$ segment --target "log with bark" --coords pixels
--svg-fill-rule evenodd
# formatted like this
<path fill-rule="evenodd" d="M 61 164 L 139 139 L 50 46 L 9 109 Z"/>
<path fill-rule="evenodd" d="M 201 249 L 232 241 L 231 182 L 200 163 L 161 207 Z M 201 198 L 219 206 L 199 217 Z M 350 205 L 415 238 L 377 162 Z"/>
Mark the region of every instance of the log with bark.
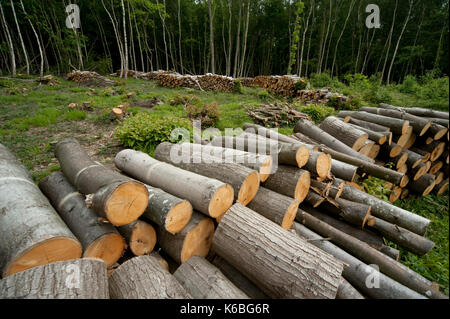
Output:
<path fill-rule="evenodd" d="M 32 177 L 26 169 L 4 145 L 0 144 L 0 268 L 3 277 L 34 267 L 58 261 L 80 258 L 82 254 L 82 247 L 80 243 L 33 181 Z"/>
<path fill-rule="evenodd" d="M 213 235 L 214 235 L 214 224 L 212 220 L 199 213 L 198 214 L 195 210 L 189 222 L 186 227 L 175 235 L 171 234 L 161 227 L 156 227 L 158 243 L 161 247 L 172 259 L 181 264 L 193 256 L 197 256 L 206 257 L 211 247 Z"/>
<path fill-rule="evenodd" d="M 335 298 L 343 268 L 343 264 L 327 254 L 293 234 L 251 210 L 237 203 L 225 214 L 215 233 L 213 243 L 213 250 L 241 272 L 272 298 Z"/>
<path fill-rule="evenodd" d="M 101 258 L 109 268 L 117 262 L 122 255 L 126 245 L 124 239 L 118 232 L 114 226 L 101 220 L 95 212 L 91 209 L 87 208 L 85 201 L 85 197 L 79 193 L 68 181 L 62 172 L 54 172 L 39 182 L 39 187 L 50 201 L 55 209 L 69 228 L 78 239 L 83 247 L 83 258 Z"/>
<path fill-rule="evenodd" d="M 409 113 L 417 116 L 424 117 L 432 117 L 444 119 L 449 120 L 449 113 L 425 108 L 413 107 L 409 108 L 405 107 L 400 107 L 387 104 L 383 103 L 382 102 L 379 106 L 380 108 L 384 108 L 397 110 Z"/>
<path fill-rule="evenodd" d="M 416 166 L 408 170 L 408 174 L 412 179 L 412 181 L 416 181 L 421 177 L 426 174 L 428 170 L 427 163 L 427 162 L 425 163 L 420 163 Z"/>
<path fill-rule="evenodd" d="M 156 233 L 155 229 L 149 224 L 141 220 L 137 220 L 130 224 L 118 227 L 119 232 L 123 235 L 127 242 L 128 246 L 135 256 L 139 256 L 148 254 L 152 252 L 157 242 Z"/>
<path fill-rule="evenodd" d="M 430 160 L 430 161 L 434 162 L 435 161 L 442 155 L 445 150 L 446 144 L 445 142 L 435 141 L 431 142 L 433 143 L 428 144 L 424 144 L 416 145 L 416 147 L 421 148 L 423 151 L 431 153 Z"/>
<path fill-rule="evenodd" d="M 0 299 L 109 299 L 107 272 L 106 264 L 100 259 L 87 258 L 79 259 L 51 263 L 31 268 L 0 280 Z"/>
<path fill-rule="evenodd" d="M 420 177 L 420 178 L 409 183 L 409 188 L 411 192 L 424 196 L 428 195 L 433 189 L 435 186 L 435 177 L 428 173 Z"/>
<path fill-rule="evenodd" d="M 357 177 L 358 167 L 335 159 L 332 159 L 331 164 L 331 173 L 336 177 L 343 180 L 353 182 L 355 181 Z"/>
<path fill-rule="evenodd" d="M 262 187 L 261 186 L 258 192 L 252 202 L 247 206 L 251 209 L 284 228 L 285 229 L 290 229 L 295 218 L 299 204 L 300 204 L 298 200 L 292 198 Z"/>
<path fill-rule="evenodd" d="M 360 228 L 364 228 L 367 221 L 371 214 L 370 210 L 370 206 L 363 204 L 346 200 L 342 198 L 336 198 L 338 199 L 331 200 L 327 203 L 323 205 L 323 209 L 328 211 L 339 216 L 347 222 Z"/>
<path fill-rule="evenodd" d="M 389 127 L 374 123 L 351 117 L 353 116 L 338 114 L 337 116 L 344 119 L 343 120 L 344 122 L 352 124 L 365 129 L 371 130 L 377 132 L 388 133 L 392 131 Z"/>
<path fill-rule="evenodd" d="M 299 120 L 294 128 L 294 132 L 299 132 L 327 146 L 332 149 L 337 151 L 369 162 L 373 162 L 373 160 L 367 157 L 360 154 L 356 151 L 350 147 L 316 126 L 312 123 L 308 121 L 303 120 Z"/>
<path fill-rule="evenodd" d="M 389 128 L 393 133 L 401 135 L 407 133 L 409 125 L 409 121 L 407 120 L 399 119 L 370 113 L 361 111 L 339 111 L 339 117 L 344 117 L 349 116 L 353 118 L 378 124 Z"/>
<path fill-rule="evenodd" d="M 305 202 L 309 204 L 314 207 L 317 207 L 321 205 L 326 199 L 326 198 L 320 195 L 314 191 L 310 190 L 309 191 L 306 198 L 305 197 Z"/>
<path fill-rule="evenodd" d="M 448 189 L 449 187 L 449 179 L 447 178 L 437 185 L 436 185 L 434 189 L 436 190 L 436 194 L 439 196 L 443 195 Z"/>
<path fill-rule="evenodd" d="M 173 275 L 193 298 L 198 299 L 248 299 L 249 297 L 232 283 L 219 269 L 203 258 L 198 256 L 193 256 L 179 267 L 174 273 Z"/>
<path fill-rule="evenodd" d="M 141 180 L 145 183 L 163 190 L 175 196 L 189 200 L 193 207 L 197 210 L 208 216 L 215 218 L 223 215 L 232 204 L 234 197 L 234 192 L 231 186 L 218 180 L 199 175 L 174 166 L 167 163 L 156 160 L 145 153 L 128 149 L 122 151 L 117 154 L 114 161 L 116 166 L 121 170 L 134 177 Z"/>
<path fill-rule="evenodd" d="M 421 163 L 425 161 L 425 159 L 423 156 L 408 149 L 404 149 L 404 152 L 408 155 L 406 163 L 410 168 L 414 168 L 420 164 Z"/>
<path fill-rule="evenodd" d="M 368 134 L 369 139 L 374 141 L 380 145 L 382 145 L 387 142 L 390 144 L 392 140 L 392 133 L 390 132 L 378 132 L 349 123 L 351 126 Z"/>
<path fill-rule="evenodd" d="M 331 182 L 325 183 L 312 179 L 311 178 L 310 186 L 311 190 L 313 190 L 318 194 L 324 197 L 329 197 L 333 199 L 335 199 L 339 198 L 343 190 L 345 183 L 344 181 L 339 179 L 335 179 Z"/>
<path fill-rule="evenodd" d="M 174 276 L 161 266 L 157 259 L 151 256 L 146 255 L 133 258 L 127 261 L 117 268 L 109 278 L 109 291 L 111 299 L 191 299 L 191 295 L 184 289 Z"/>
<path fill-rule="evenodd" d="M 355 289 L 348 281 L 343 278 L 341 278 L 340 283 L 336 297 L 336 299 L 365 299 L 358 290 Z"/>
<path fill-rule="evenodd" d="M 388 239 L 409 251 L 419 256 L 425 255 L 433 248 L 435 244 L 431 241 L 424 237 L 416 234 L 403 228 L 385 221 L 379 218 L 370 215 L 367 225 L 381 233 L 384 237 Z"/>
<path fill-rule="evenodd" d="M 297 168 L 291 166 L 279 165 L 276 172 L 270 176 L 268 180 L 262 184 L 264 187 L 279 193 L 293 198 L 297 200 L 301 203 L 306 197 L 308 193 L 310 186 L 311 175 L 309 171 L 304 170 Z"/>
<path fill-rule="evenodd" d="M 368 134 L 344 122 L 340 119 L 333 116 L 329 116 L 323 120 L 319 126 L 319 128 L 323 130 L 332 136 L 336 138 L 354 150 L 359 151 L 364 145 L 364 144 L 368 138 Z"/>
<path fill-rule="evenodd" d="M 60 163 L 62 170 L 69 181 L 73 185 L 84 195 L 94 194 L 92 200 L 92 208 L 102 217 L 107 218 L 114 226 L 120 226 L 128 224 L 136 220 L 141 216 L 148 204 L 148 192 L 146 188 L 142 183 L 138 182 L 111 170 L 91 160 L 86 152 L 78 142 L 78 141 L 72 138 L 68 138 L 59 142 L 56 146 L 55 153 Z"/>
<path fill-rule="evenodd" d="M 193 208 L 189 201 L 177 197 L 165 192 L 160 189 L 146 185 L 149 195 L 149 205 L 142 216 L 150 220 L 170 233 L 175 234 L 182 230 L 188 223 L 193 213 Z"/>

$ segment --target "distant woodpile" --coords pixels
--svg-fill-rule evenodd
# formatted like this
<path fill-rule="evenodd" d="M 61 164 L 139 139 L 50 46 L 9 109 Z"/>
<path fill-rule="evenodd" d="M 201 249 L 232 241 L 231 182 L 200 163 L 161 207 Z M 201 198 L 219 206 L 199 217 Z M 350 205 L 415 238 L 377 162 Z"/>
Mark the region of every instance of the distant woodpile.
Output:
<path fill-rule="evenodd" d="M 106 78 L 106 77 L 102 76 L 96 72 L 88 71 L 86 71 L 74 70 L 66 76 L 69 81 L 77 82 L 78 83 L 82 83 L 86 85 L 107 86 L 112 86 L 116 83 L 115 82 Z"/>
<path fill-rule="evenodd" d="M 335 98 L 337 104 L 345 103 L 349 101 L 349 98 L 343 95 L 338 93 L 332 92 L 330 88 L 323 88 L 325 89 L 313 90 L 299 90 L 297 93 L 298 98 L 303 102 L 307 104 L 326 104 Z"/>
<path fill-rule="evenodd" d="M 283 104 L 273 103 L 275 104 L 261 105 L 251 109 L 247 107 L 247 113 L 255 122 L 264 126 L 271 127 L 276 127 L 294 125 L 301 119 L 306 119 L 312 122 L 311 118 L 306 114 L 302 113 L 291 107 L 288 103 Z"/>

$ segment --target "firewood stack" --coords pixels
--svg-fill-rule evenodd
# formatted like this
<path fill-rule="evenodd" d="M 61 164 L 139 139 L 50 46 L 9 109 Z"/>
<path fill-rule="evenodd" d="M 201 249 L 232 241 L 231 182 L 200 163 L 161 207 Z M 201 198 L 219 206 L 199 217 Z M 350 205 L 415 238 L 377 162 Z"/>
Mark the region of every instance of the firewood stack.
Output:
<path fill-rule="evenodd" d="M 53 75 L 45 75 L 47 76 L 40 77 L 35 81 L 39 82 L 41 84 L 52 86 L 58 85 L 59 83 L 60 82 L 56 79 L 55 79 Z"/>
<path fill-rule="evenodd" d="M 338 93 L 333 92 L 328 88 L 324 88 L 317 90 L 298 90 L 296 94 L 298 97 L 298 99 L 306 104 L 325 104 L 331 101 L 331 99 L 335 99 L 337 103 L 344 103 L 348 101 L 348 97 Z"/>
<path fill-rule="evenodd" d="M 295 92 L 295 84 L 300 78 L 295 76 L 289 75 L 285 75 L 283 76 L 258 76 L 253 79 L 253 84 L 268 90 L 272 94 L 284 96 L 294 96 Z"/>
<path fill-rule="evenodd" d="M 108 86 L 112 86 L 115 84 L 114 81 L 110 80 L 105 77 L 100 75 L 96 72 L 88 71 L 84 71 L 74 70 L 66 76 L 69 81 L 72 81 L 78 83 L 82 83 L 86 85 Z"/>
<path fill-rule="evenodd" d="M 177 88 L 185 87 L 199 90 L 203 90 L 219 92 L 227 92 L 231 93 L 235 88 L 235 83 L 233 78 L 229 77 L 212 74 L 208 74 L 201 76 L 182 75 L 177 73 L 165 74 L 167 73 L 160 73 L 157 78 L 159 85 L 164 87 Z"/>
<path fill-rule="evenodd" d="M 429 220 L 365 193 L 351 186 L 360 176 L 369 175 L 381 178 L 397 186 L 405 184 L 405 174 L 375 164 L 373 160 L 357 151 L 372 135 L 354 128 L 344 143 L 325 132 L 330 126 L 338 134 L 350 125 L 333 117 L 326 126 L 316 127 L 309 119 L 301 118 L 296 125 L 297 136 L 290 137 L 254 124 L 245 124 L 242 135 L 213 137 L 208 145 L 185 143 L 180 144 L 162 143 L 155 149 L 154 156 L 128 149 L 119 152 L 114 159 L 115 166 L 126 175 L 110 170 L 91 160 L 75 139 L 67 139 L 58 143 L 55 150 L 63 172 L 56 172 L 41 181 L 38 188 L 30 179 L 26 171 L 4 147 L 0 147 L 0 180 L 0 201 L 6 214 L 0 214 L 0 265 L 4 279 L 0 281 L 0 297 L 17 298 L 41 296 L 45 298 L 72 296 L 61 283 L 63 270 L 71 262 L 78 263 L 80 257 L 97 257 L 105 262 L 87 260 L 83 266 L 83 284 L 81 297 L 108 298 L 280 298 L 447 298 L 435 284 L 398 262 L 399 251 L 386 245 L 385 237 L 418 256 L 425 255 L 435 244 L 424 237 Z M 374 290 L 366 284 L 368 274 L 376 277 L 380 286 Z M 37 278 L 47 282 L 36 289 L 24 289 Z M 127 245 L 132 253 L 119 259 Z M 393 151 L 393 147 L 386 150 L 386 155 Z M 94 268 L 98 276 L 90 275 Z M 53 274 L 42 279 L 44 273 Z M 380 269 L 371 268 L 375 263 Z M 30 227 L 39 231 L 28 231 Z M 47 265 L 59 261 L 66 262 Z"/>
<path fill-rule="evenodd" d="M 253 108 L 246 108 L 248 114 L 255 122 L 264 126 L 275 127 L 294 125 L 300 118 L 305 118 L 312 121 L 309 116 L 303 113 L 299 112 L 294 108 L 293 108 L 287 103 L 283 104 L 275 103 L 273 104 L 263 105 Z"/>
<path fill-rule="evenodd" d="M 251 87 L 255 85 L 254 83 L 254 79 L 252 78 L 247 77 L 245 78 L 239 78 L 239 79 L 241 82 L 242 86 L 247 87 Z"/>

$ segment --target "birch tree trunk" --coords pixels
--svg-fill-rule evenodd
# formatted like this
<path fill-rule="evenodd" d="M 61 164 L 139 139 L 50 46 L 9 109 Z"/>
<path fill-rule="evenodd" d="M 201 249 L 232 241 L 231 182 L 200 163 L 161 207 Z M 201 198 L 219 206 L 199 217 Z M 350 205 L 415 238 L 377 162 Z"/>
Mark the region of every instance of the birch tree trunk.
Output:
<path fill-rule="evenodd" d="M 239 8 L 238 23 L 238 27 L 236 37 L 236 47 L 234 64 L 233 77 L 237 77 L 238 67 L 240 52 L 240 36 L 242 9 L 242 1 L 239 1 Z"/>
<path fill-rule="evenodd" d="M 3 25 L 4 30 L 10 52 L 11 58 L 11 62 L 12 76 L 15 77 L 16 75 L 16 63 L 14 50 L 14 46 L 12 41 L 10 32 L 4 14 L 3 8 L 0 1 L 0 9 Z"/>
<path fill-rule="evenodd" d="M 43 77 L 43 73 L 44 61 L 42 48 L 40 40 L 38 35 L 31 20 L 28 17 L 27 19 L 29 22 L 33 32 L 36 38 L 39 50 L 41 60 L 40 65 L 40 77 Z M 22 0 L 20 0 L 21 6 L 24 13 L 27 16 L 24 5 Z"/>
<path fill-rule="evenodd" d="M 22 35 L 17 19 L 16 13 L 13 0 L 10 0 L 12 10 L 19 37 L 23 52 L 24 52 L 24 58 L 25 56 L 27 75 L 31 74 L 30 73 L 30 65 L 27 50 L 26 50 Z"/>

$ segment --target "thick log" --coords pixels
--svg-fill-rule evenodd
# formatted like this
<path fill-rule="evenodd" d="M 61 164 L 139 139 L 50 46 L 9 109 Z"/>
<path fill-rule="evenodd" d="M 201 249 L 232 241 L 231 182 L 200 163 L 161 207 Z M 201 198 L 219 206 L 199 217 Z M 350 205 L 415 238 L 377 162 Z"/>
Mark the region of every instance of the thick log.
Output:
<path fill-rule="evenodd" d="M 99 215 L 109 220 L 113 225 L 117 226 L 126 225 L 136 220 L 141 216 L 148 204 L 148 192 L 143 184 L 110 170 L 98 163 L 93 162 L 77 140 L 71 138 L 60 141 L 56 146 L 55 153 L 60 163 L 62 170 L 69 181 L 73 185 L 84 195 L 94 194 L 92 201 L 92 207 Z"/>
<path fill-rule="evenodd" d="M 348 181 L 353 182 L 356 180 L 357 176 L 358 167 L 335 159 L 332 159 L 331 164 L 331 173 L 338 178 L 344 180 Z"/>
<path fill-rule="evenodd" d="M 159 263 L 160 263 L 162 267 L 168 271 L 169 271 L 169 267 L 168 263 L 157 251 L 153 250 L 149 255 L 157 259 Z"/>
<path fill-rule="evenodd" d="M 39 182 L 39 187 L 50 201 L 60 216 L 68 227 L 79 240 L 83 248 L 83 258 L 101 258 L 109 268 L 116 263 L 122 255 L 126 246 L 124 240 L 115 227 L 108 223 L 104 223 L 92 209 L 87 208 L 85 201 L 85 197 L 76 191 L 75 187 L 70 184 L 62 172 L 54 172 Z"/>
<path fill-rule="evenodd" d="M 384 237 L 388 239 L 409 251 L 419 256 L 425 255 L 427 253 L 433 248 L 435 244 L 431 241 L 424 237 L 416 234 L 403 228 L 385 221 L 376 217 L 370 216 L 367 225 L 380 232 Z"/>
<path fill-rule="evenodd" d="M 424 135 L 432 125 L 432 121 L 404 112 L 391 109 L 381 108 L 367 107 L 363 107 L 359 110 L 366 112 L 385 116 L 399 119 L 408 120 L 411 127 L 413 128 L 414 132 L 420 136 Z"/>
<path fill-rule="evenodd" d="M 332 157 L 328 154 L 322 152 L 310 151 L 310 156 L 305 168 L 313 174 L 318 176 L 323 179 L 329 177 L 332 169 Z M 339 170 L 336 165 L 339 165 L 335 163 L 335 173 Z"/>
<path fill-rule="evenodd" d="M 428 152 L 417 147 L 413 147 L 415 146 L 411 147 L 408 149 L 418 154 L 423 156 L 424 158 L 424 162 L 429 160 L 431 156 L 431 152 Z"/>
<path fill-rule="evenodd" d="M 414 168 L 424 161 L 425 159 L 423 156 L 408 149 L 404 149 L 404 152 L 408 155 L 406 163 L 409 167 Z"/>
<path fill-rule="evenodd" d="M 405 175 L 397 172 L 393 170 L 383 167 L 373 163 L 368 162 L 352 156 L 335 151 L 327 147 L 320 146 L 321 151 L 325 152 L 331 155 L 335 159 L 358 167 L 360 171 L 373 176 L 387 181 L 397 185 L 402 184 L 404 179 L 405 179 Z"/>
<path fill-rule="evenodd" d="M 433 142 L 429 144 L 426 144 L 416 145 L 424 151 L 431 153 L 430 160 L 430 161 L 434 162 L 435 161 L 442 155 L 445 150 L 446 144 L 445 142 L 435 141 L 433 141 Z"/>
<path fill-rule="evenodd" d="M 437 172 L 435 175 L 435 185 L 436 183 L 435 189 L 444 179 L 445 174 L 442 172 Z"/>
<path fill-rule="evenodd" d="M 324 240 L 324 238 L 303 225 L 296 222 L 294 225 L 297 234 L 319 248 L 332 255 L 348 265 L 344 270 L 342 276 L 363 293 L 371 298 L 386 299 L 425 299 L 424 296 L 390 278 L 382 273 L 361 261 L 329 241 Z M 369 274 L 379 279 L 379 285 L 377 289 L 370 288 L 366 283 Z"/>
<path fill-rule="evenodd" d="M 359 151 L 365 142 L 368 138 L 368 134 L 342 121 L 338 117 L 330 116 L 325 118 L 319 126 L 320 128 L 332 136 L 335 137 L 345 144 L 350 147 L 355 151 Z"/>
<path fill-rule="evenodd" d="M 350 116 L 350 117 L 370 122 L 384 126 L 389 127 L 392 132 L 396 134 L 400 134 L 401 135 L 407 133 L 409 125 L 409 120 L 398 119 L 380 115 L 370 113 L 361 111 L 340 111 L 338 116 L 343 117 Z"/>
<path fill-rule="evenodd" d="M 436 192 L 438 196 L 440 196 L 442 195 L 448 190 L 449 186 L 449 179 L 447 178 L 437 185 L 435 187 Z"/>
<path fill-rule="evenodd" d="M 189 201 L 176 197 L 157 188 L 146 185 L 149 195 L 149 205 L 142 216 L 162 227 L 171 234 L 175 234 L 182 230 L 188 223 L 193 213 L 193 208 Z"/>
<path fill-rule="evenodd" d="M 417 136 L 416 134 L 411 134 L 408 140 L 403 147 L 404 150 L 410 149 L 414 144 L 416 142 Z"/>
<path fill-rule="evenodd" d="M 436 118 L 428 117 L 424 117 L 429 120 L 430 120 L 434 123 L 438 124 L 442 126 L 447 127 L 449 126 L 449 121 L 448 119 Z"/>
<path fill-rule="evenodd" d="M 424 196 L 428 195 L 433 189 L 435 186 L 435 177 L 428 173 L 419 178 L 419 179 L 413 181 L 409 183 L 409 188 L 411 192 Z"/>
<path fill-rule="evenodd" d="M 239 272 L 236 268 L 231 265 L 224 259 L 220 256 L 216 255 L 211 263 L 215 266 L 237 287 L 242 291 L 249 297 L 252 299 L 269 299 L 269 297 L 260 289 L 252 283 L 249 279 Z"/>
<path fill-rule="evenodd" d="M 179 267 L 174 273 L 173 275 L 193 298 L 198 299 L 248 299 L 249 297 L 237 287 L 216 267 L 203 258 L 198 256 L 193 256 Z"/>
<path fill-rule="evenodd" d="M 233 188 L 229 185 L 220 181 L 193 173 L 163 162 L 158 161 L 144 153 L 132 150 L 123 150 L 116 155 L 114 162 L 117 167 L 128 174 L 150 185 L 161 189 L 175 196 L 189 200 L 193 207 L 204 214 L 215 218 L 223 215 L 232 204 L 234 197 L 234 193 Z"/>
<path fill-rule="evenodd" d="M 345 185 L 344 190 L 341 196 L 343 198 L 352 201 L 357 202 L 371 206 L 371 212 L 373 216 L 380 218 L 407 229 L 419 235 L 424 235 L 430 222 L 430 220 L 395 206 L 389 203 L 347 185 Z"/>
<path fill-rule="evenodd" d="M 403 150 L 403 148 L 399 145 L 393 142 L 389 145 L 385 144 L 381 146 L 379 157 L 381 160 L 390 161 L 392 157 L 393 158 L 397 157 Z"/>
<path fill-rule="evenodd" d="M 354 202 L 340 198 L 338 198 L 331 202 L 324 204 L 323 208 L 328 211 L 339 216 L 347 222 L 360 228 L 364 228 L 367 221 L 371 214 L 370 211 L 370 206 L 363 204 Z"/>
<path fill-rule="evenodd" d="M 361 154 L 370 158 L 375 158 L 373 157 L 369 157 L 369 154 L 372 152 L 372 148 L 376 145 L 374 141 L 368 140 L 366 140 L 364 144 L 358 152 Z M 379 150 L 378 151 L 379 153 Z"/>
<path fill-rule="evenodd" d="M 370 122 L 354 118 L 350 116 L 346 115 L 347 116 L 339 115 L 339 114 L 336 116 L 343 118 L 344 122 L 356 125 L 363 128 L 371 130 L 377 132 L 391 132 L 390 128 L 389 127 Z"/>
<path fill-rule="evenodd" d="M 442 293 L 435 290 L 429 285 L 424 282 L 419 274 L 412 272 L 406 272 L 401 264 L 385 255 L 367 244 L 356 239 L 340 231 L 317 219 L 300 209 L 297 215 L 297 221 L 307 227 L 315 231 L 320 235 L 331 239 L 331 241 L 356 257 L 369 264 L 376 264 L 383 273 L 402 284 L 430 298 L 447 299 L 449 298 Z"/>
<path fill-rule="evenodd" d="M 368 134 L 369 139 L 381 145 L 392 140 L 392 133 L 390 132 L 379 132 L 375 131 L 349 123 L 349 125 L 355 128 Z"/>
<path fill-rule="evenodd" d="M 15 159 L 14 155 L 0 143 L 0 268 L 3 277 L 34 267 L 58 261 L 80 258 L 82 253 L 82 247 L 80 243 L 35 184 L 31 176 L 24 166 Z"/>
<path fill-rule="evenodd" d="M 234 143 L 233 137 L 226 137 L 222 140 L 220 136 L 213 139 L 221 145 L 214 146 L 210 144 L 201 146 L 197 144 L 182 143 L 180 146 L 183 150 L 192 154 L 197 153 L 205 154 L 223 159 L 227 163 L 234 162 L 258 171 L 263 182 L 268 178 L 272 171 L 273 159 L 270 155 L 260 154 L 256 154 L 245 150 L 249 150 L 260 151 L 256 148 L 260 145 L 255 142 L 255 149 L 244 140 L 240 140 L 236 143 Z M 279 154 L 280 157 L 287 157 L 289 162 L 292 163 L 292 158 L 295 162 L 296 158 L 301 162 L 301 158 L 304 154 L 302 150 L 283 144 Z M 278 150 L 277 145 L 264 144 L 270 151 L 272 146 L 274 150 Z M 244 144 L 240 146 L 239 141 Z"/>
<path fill-rule="evenodd" d="M 119 266 L 109 278 L 109 290 L 111 299 L 190 299 L 191 295 L 184 289 L 174 276 L 170 274 L 167 270 L 163 268 L 156 258 L 147 255 L 132 258 Z"/>
<path fill-rule="evenodd" d="M 88 258 L 78 259 L 51 263 L 29 269 L 0 280 L 0 299 L 109 299 L 107 272 L 106 264 L 101 260 Z"/>
<path fill-rule="evenodd" d="M 321 129 L 310 122 L 305 120 L 299 120 L 294 128 L 294 132 L 302 133 L 315 140 L 327 146 L 332 149 L 346 154 L 369 162 L 373 162 L 373 160 L 367 157 L 362 155 L 334 137 Z"/>
<path fill-rule="evenodd" d="M 212 220 L 194 211 L 191 219 L 186 227 L 175 235 L 169 233 L 161 227 L 156 227 L 158 242 L 161 247 L 172 259 L 181 264 L 193 256 L 197 256 L 206 257 L 211 247 L 214 230 L 214 224 Z"/>
<path fill-rule="evenodd" d="M 299 201 L 290 197 L 278 193 L 262 187 L 259 190 L 253 201 L 247 206 L 251 209 L 284 228 L 285 229 L 290 229 L 295 218 L 299 204 Z"/>
<path fill-rule="evenodd" d="M 242 165 L 232 162 L 226 162 L 220 158 L 211 156 L 204 153 L 190 153 L 190 145 L 186 146 L 164 142 L 157 146 L 154 152 L 154 157 L 158 160 L 171 164 L 175 166 L 194 173 L 221 181 L 232 186 L 234 191 L 234 199 L 246 206 L 254 197 L 258 191 L 260 184 L 260 180 L 258 172 Z"/>
<path fill-rule="evenodd" d="M 301 203 L 306 197 L 308 193 L 310 186 L 310 182 L 311 176 L 308 171 L 289 166 L 279 165 L 276 172 L 270 176 L 268 180 L 263 184 L 264 187 L 279 193 L 293 198 L 297 200 Z"/>
<path fill-rule="evenodd" d="M 380 108 L 384 108 L 397 110 L 409 113 L 417 116 L 424 117 L 432 117 L 445 119 L 449 120 L 449 116 L 448 112 L 437 111 L 435 110 L 425 108 L 413 107 L 412 108 L 402 107 L 395 106 L 383 103 L 382 102 L 379 106 Z"/>
<path fill-rule="evenodd" d="M 225 214 L 215 233 L 213 243 L 213 249 L 217 254 L 225 259 L 272 298 L 335 298 L 343 268 L 343 264 L 334 258 L 295 235 L 249 209 L 237 203 Z"/>
<path fill-rule="evenodd" d="M 139 256 L 148 254 L 152 252 L 157 242 L 156 233 L 155 229 L 149 224 L 141 220 L 137 220 L 130 224 L 118 227 L 119 232 L 121 233 L 126 240 L 129 247 L 132 252 L 135 256 Z"/>
<path fill-rule="evenodd" d="M 399 199 L 402 193 L 402 188 L 399 186 L 395 186 L 391 191 L 389 195 L 389 200 L 392 204 L 393 203 Z"/>
<path fill-rule="evenodd" d="M 340 283 L 336 297 L 336 299 L 365 299 L 348 281 L 343 278 L 341 278 Z"/>

